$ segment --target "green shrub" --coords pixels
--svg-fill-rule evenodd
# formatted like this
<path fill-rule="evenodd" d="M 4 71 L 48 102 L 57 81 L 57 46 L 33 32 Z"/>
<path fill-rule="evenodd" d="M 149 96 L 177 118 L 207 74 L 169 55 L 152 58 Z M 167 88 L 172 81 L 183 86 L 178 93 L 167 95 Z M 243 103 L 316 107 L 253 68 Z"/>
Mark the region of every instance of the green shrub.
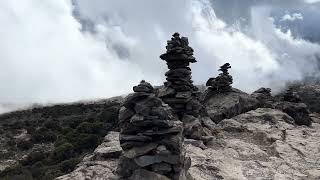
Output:
<path fill-rule="evenodd" d="M 98 120 L 101 122 L 115 124 L 118 118 L 118 113 L 119 109 L 116 107 L 111 107 L 109 108 L 108 108 L 101 112 L 98 116 Z"/>
<path fill-rule="evenodd" d="M 45 128 L 50 129 L 56 131 L 60 130 L 61 128 L 61 127 L 58 121 L 50 120 L 49 120 L 45 122 L 44 125 Z"/>
<path fill-rule="evenodd" d="M 95 132 L 95 128 L 96 128 L 93 123 L 85 122 L 83 122 L 77 126 L 76 131 L 79 133 L 86 133 L 90 134 Z"/>
<path fill-rule="evenodd" d="M 81 123 L 76 129 L 78 133 L 95 134 L 101 135 L 105 135 L 106 133 L 105 127 L 103 123 L 94 123 L 85 122 Z"/>
<path fill-rule="evenodd" d="M 3 180 L 33 180 L 33 178 L 31 172 L 25 168 L 20 165 L 15 166 L 11 167 L 5 169 L 4 171 L 0 172 L 0 179 Z"/>
<path fill-rule="evenodd" d="M 90 134 L 81 134 L 77 137 L 77 141 L 75 141 L 75 146 L 77 151 L 79 152 L 83 152 L 83 150 L 93 149 L 94 148 L 98 146 L 100 142 L 100 138 L 96 135 Z"/>
<path fill-rule="evenodd" d="M 68 173 L 72 171 L 73 169 L 74 171 L 74 169 L 79 162 L 80 164 L 80 159 L 78 158 L 71 158 L 71 159 L 63 161 L 60 164 L 60 170 L 65 173 Z"/>
<path fill-rule="evenodd" d="M 65 135 L 73 131 L 73 129 L 69 127 L 66 127 L 62 128 L 63 129 L 59 132 L 64 135 Z"/>
<path fill-rule="evenodd" d="M 66 159 L 68 159 L 74 156 L 74 146 L 72 144 L 68 143 L 65 143 L 55 148 L 51 155 L 51 160 L 52 158 L 53 162 L 60 162 Z"/>
<path fill-rule="evenodd" d="M 33 142 L 36 143 L 53 142 L 57 139 L 56 135 L 53 132 L 46 128 L 39 128 L 41 129 L 37 129 L 32 135 Z"/>
<path fill-rule="evenodd" d="M 80 117 L 71 117 L 66 119 L 63 121 L 63 122 L 62 126 L 67 127 L 69 127 L 75 129 L 79 124 L 83 122 L 83 119 Z"/>
<path fill-rule="evenodd" d="M 32 148 L 33 144 L 31 140 L 22 140 L 17 142 L 17 147 L 21 150 L 27 150 L 31 148 Z"/>
<path fill-rule="evenodd" d="M 61 170 L 59 168 L 55 167 L 49 167 L 45 172 L 43 176 L 42 178 L 41 176 L 41 180 L 51 180 L 56 178 L 57 177 L 64 175 L 63 171 L 62 173 Z"/>
<path fill-rule="evenodd" d="M 47 154 L 45 152 L 41 151 L 34 151 L 32 152 L 28 155 L 26 159 L 20 161 L 22 162 L 19 162 L 23 165 L 30 165 L 34 164 L 34 163 L 42 160 L 46 158 L 47 156 Z"/>
<path fill-rule="evenodd" d="M 44 166 L 43 162 L 39 161 L 37 162 L 31 166 L 30 171 L 31 172 L 33 177 L 37 179 L 38 178 L 39 178 L 44 175 L 46 169 L 45 168 L 45 164 Z"/>
<path fill-rule="evenodd" d="M 55 147 L 57 147 L 65 143 L 68 143 L 68 140 L 63 136 L 59 136 L 57 140 L 54 144 Z"/>
<path fill-rule="evenodd" d="M 7 142 L 7 145 L 10 146 L 15 146 L 16 144 L 15 140 L 14 140 L 10 138 Z"/>

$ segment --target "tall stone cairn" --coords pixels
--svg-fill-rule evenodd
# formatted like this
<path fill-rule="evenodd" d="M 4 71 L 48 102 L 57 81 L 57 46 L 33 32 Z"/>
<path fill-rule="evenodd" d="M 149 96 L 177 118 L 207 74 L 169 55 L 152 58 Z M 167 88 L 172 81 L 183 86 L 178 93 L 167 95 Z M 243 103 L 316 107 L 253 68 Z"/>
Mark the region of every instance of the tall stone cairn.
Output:
<path fill-rule="evenodd" d="M 164 88 L 160 89 L 158 95 L 165 103 L 169 104 L 184 124 L 184 133 L 187 137 L 197 139 L 201 138 L 202 134 L 202 127 L 200 122 L 198 118 L 201 110 L 202 106 L 199 102 L 199 93 L 198 88 L 193 85 L 191 74 L 190 63 L 194 63 L 197 62 L 193 54 L 193 49 L 189 45 L 188 38 L 184 37 L 180 37 L 179 33 L 174 33 L 171 40 L 167 41 L 166 52 L 160 56 L 161 59 L 166 61 L 169 71 L 165 73 L 167 82 L 164 83 Z"/>
<path fill-rule="evenodd" d="M 118 168 L 118 173 L 122 179 L 137 180 L 182 180 L 186 179 L 187 171 L 191 165 L 190 158 L 186 158 L 183 148 L 183 125 L 172 111 L 172 109 L 159 98 L 155 95 L 153 87 L 148 83 L 142 80 L 141 83 L 133 88 L 134 92 L 126 97 L 123 106 L 120 110 L 119 114 L 120 134 L 120 144 L 123 150 L 123 151 Z"/>
<path fill-rule="evenodd" d="M 228 63 L 226 63 L 220 67 L 219 71 L 223 72 L 221 73 L 215 78 L 211 78 L 207 81 L 206 86 L 208 86 L 210 90 L 211 90 L 217 93 L 221 93 L 228 92 L 232 91 L 232 87 L 231 84 L 233 83 L 233 79 L 231 75 L 229 74 L 228 69 L 232 68 L 230 67 L 232 66 Z"/>

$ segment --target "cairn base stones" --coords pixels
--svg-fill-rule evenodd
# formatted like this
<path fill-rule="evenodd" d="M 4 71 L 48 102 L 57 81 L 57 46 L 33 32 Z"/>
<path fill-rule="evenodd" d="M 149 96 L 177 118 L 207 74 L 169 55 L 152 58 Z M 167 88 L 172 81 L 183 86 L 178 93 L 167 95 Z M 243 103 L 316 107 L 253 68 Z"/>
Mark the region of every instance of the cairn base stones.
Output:
<path fill-rule="evenodd" d="M 186 158 L 183 149 L 183 124 L 176 116 L 168 105 L 163 103 L 161 99 L 155 96 L 153 87 L 148 83 L 142 80 L 141 83 L 133 88 L 134 93 L 129 95 L 125 100 L 124 104 L 119 113 L 120 125 L 120 144 L 124 152 L 123 152 L 118 169 L 118 173 L 125 179 L 139 180 L 148 179 L 158 179 L 164 180 L 166 179 L 181 180 L 186 177 L 186 173 L 190 165 L 190 159 Z"/>

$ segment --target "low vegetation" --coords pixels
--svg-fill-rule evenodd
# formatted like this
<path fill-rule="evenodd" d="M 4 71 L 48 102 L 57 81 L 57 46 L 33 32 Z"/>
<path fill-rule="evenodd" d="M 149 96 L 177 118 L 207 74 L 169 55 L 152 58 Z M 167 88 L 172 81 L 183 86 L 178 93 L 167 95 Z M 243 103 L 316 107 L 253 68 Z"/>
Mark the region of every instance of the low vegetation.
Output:
<path fill-rule="evenodd" d="M 47 111 L 41 111 L 42 114 L 34 113 L 38 110 L 31 110 L 34 111 L 31 119 L 24 120 L 13 122 L 3 123 L 2 125 L 5 130 L 2 132 L 16 131 L 20 129 L 27 129 L 27 134 L 31 136 L 30 140 L 16 142 L 9 134 L 8 136 L 9 140 L 6 145 L 13 151 L 23 151 L 28 152 L 26 157 L 20 159 L 16 165 L 6 169 L 0 173 L 0 179 L 9 180 L 31 180 L 35 179 L 44 180 L 49 180 L 72 171 L 85 155 L 93 151 L 100 143 L 109 130 L 114 129 L 117 121 L 119 107 L 119 103 L 106 105 L 98 108 L 83 108 L 82 111 L 76 107 L 70 110 L 64 106 L 63 112 L 58 112 L 62 109 L 58 107 L 54 110 L 50 109 Z M 35 148 L 44 144 L 46 144 L 52 147 L 51 149 Z M 74 112 L 75 108 L 78 112 L 78 115 Z M 0 117 L 6 120 L 5 117 Z"/>

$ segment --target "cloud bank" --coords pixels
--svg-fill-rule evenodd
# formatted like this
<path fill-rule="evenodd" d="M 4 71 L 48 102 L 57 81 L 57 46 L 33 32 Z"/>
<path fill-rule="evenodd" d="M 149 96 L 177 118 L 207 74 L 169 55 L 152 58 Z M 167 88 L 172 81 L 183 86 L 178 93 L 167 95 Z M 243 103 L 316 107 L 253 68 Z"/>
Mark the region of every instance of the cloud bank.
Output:
<path fill-rule="evenodd" d="M 165 51 L 166 40 L 176 31 L 189 38 L 190 45 L 195 49 L 195 55 L 199 62 L 192 66 L 193 70 L 193 78 L 196 84 L 204 83 L 208 78 L 217 75 L 218 66 L 230 61 L 236 87 L 249 92 L 263 86 L 271 87 L 277 90 L 284 86 L 286 81 L 302 79 L 305 75 L 318 75 L 316 55 L 320 52 L 320 45 L 293 36 L 289 28 L 284 31 L 277 25 L 277 19 L 273 16 L 275 7 L 284 5 L 264 4 L 255 4 L 250 1 L 246 2 L 251 6 L 231 17 L 214 11 L 230 4 L 216 4 L 206 0 L 165 0 L 159 1 L 141 0 L 137 1 L 115 0 L 26 0 L 20 1 L 2 0 L 0 4 L 0 21 L 3 25 L 0 31 L 0 63 L 0 80 L 2 84 L 0 90 L 0 103 L 17 103 L 24 104 L 28 103 L 67 102 L 88 99 L 109 97 L 130 92 L 132 86 L 138 83 L 141 79 L 146 79 L 156 85 L 161 85 L 165 78 L 166 64 L 157 57 Z M 281 18 L 287 14 L 291 17 L 296 17 L 292 12 L 284 11 Z M 301 13 L 302 21 L 308 20 L 303 11 L 293 13 Z M 241 20 L 246 22 L 244 26 L 236 26 Z M 305 6 L 309 6 L 304 1 L 298 1 Z"/>

